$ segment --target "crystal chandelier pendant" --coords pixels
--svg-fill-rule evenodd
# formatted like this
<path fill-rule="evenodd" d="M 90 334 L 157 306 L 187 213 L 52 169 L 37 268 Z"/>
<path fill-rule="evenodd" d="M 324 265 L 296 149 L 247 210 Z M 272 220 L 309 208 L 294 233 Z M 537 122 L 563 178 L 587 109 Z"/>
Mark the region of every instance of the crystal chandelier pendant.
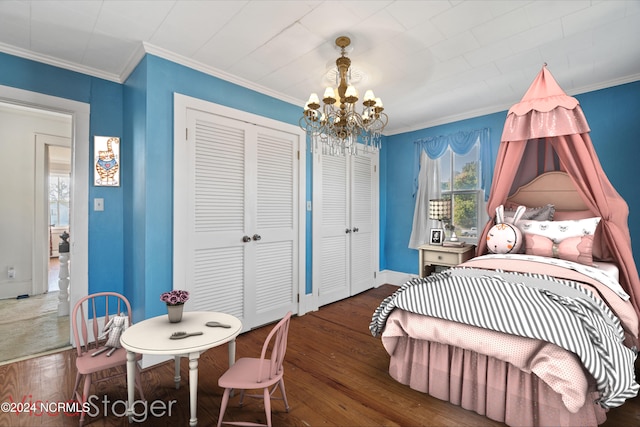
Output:
<path fill-rule="evenodd" d="M 357 111 L 357 103 L 359 96 L 357 89 L 351 83 L 351 61 L 346 55 L 346 48 L 350 45 L 351 41 L 347 36 L 341 36 L 336 39 L 335 43 L 341 50 L 341 55 L 336 61 L 337 71 L 336 76 L 337 88 L 326 87 L 321 101 L 316 93 L 311 94 L 305 106 L 299 122 L 300 127 L 306 132 L 311 142 L 311 151 L 317 150 L 321 147 L 323 154 L 338 155 L 358 155 L 358 144 L 364 145 L 365 151 L 378 151 L 381 147 L 382 133 L 388 122 L 388 116 L 383 112 L 384 108 L 380 98 L 376 98 L 372 90 L 366 90 L 363 101 L 361 113 Z"/>

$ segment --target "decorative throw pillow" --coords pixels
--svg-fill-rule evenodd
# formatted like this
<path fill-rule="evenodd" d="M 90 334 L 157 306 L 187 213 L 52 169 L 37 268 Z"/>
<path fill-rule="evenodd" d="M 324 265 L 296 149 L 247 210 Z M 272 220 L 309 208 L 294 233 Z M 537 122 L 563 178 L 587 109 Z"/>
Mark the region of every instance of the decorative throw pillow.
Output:
<path fill-rule="evenodd" d="M 488 250 L 493 253 L 499 254 L 516 253 L 520 252 L 524 242 L 521 230 L 515 225 L 507 223 L 499 223 L 491 227 L 486 237 Z"/>
<path fill-rule="evenodd" d="M 526 220 L 554 220 L 555 206 L 551 204 L 547 204 L 546 206 L 538 207 L 527 207 L 521 219 Z M 508 204 L 505 208 L 505 218 L 513 218 L 515 214 L 516 210 L 518 206 L 513 204 Z"/>
<path fill-rule="evenodd" d="M 557 258 L 588 265 L 593 265 L 593 257 L 592 253 L 593 245 L 593 235 L 586 235 L 567 238 L 558 243 L 554 243 L 551 239 L 538 235 L 525 233 L 525 248 L 526 254 Z"/>
<path fill-rule="evenodd" d="M 519 220 L 518 225 L 524 233 L 540 235 L 551 239 L 554 243 L 558 243 L 567 238 L 572 237 L 579 237 L 585 235 L 594 235 L 597 227 L 601 219 L 600 217 L 594 217 L 590 218 L 577 220 L 553 221 Z"/>

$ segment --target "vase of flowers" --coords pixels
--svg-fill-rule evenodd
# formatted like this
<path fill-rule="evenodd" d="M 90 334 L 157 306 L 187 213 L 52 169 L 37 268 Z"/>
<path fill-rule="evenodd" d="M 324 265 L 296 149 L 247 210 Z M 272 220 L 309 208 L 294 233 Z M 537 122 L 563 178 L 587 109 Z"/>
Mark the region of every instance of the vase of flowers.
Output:
<path fill-rule="evenodd" d="M 184 303 L 189 300 L 189 295 L 188 291 L 180 290 L 174 290 L 162 293 L 160 299 L 166 303 L 168 314 L 169 322 L 174 323 L 180 322 L 182 318 Z"/>

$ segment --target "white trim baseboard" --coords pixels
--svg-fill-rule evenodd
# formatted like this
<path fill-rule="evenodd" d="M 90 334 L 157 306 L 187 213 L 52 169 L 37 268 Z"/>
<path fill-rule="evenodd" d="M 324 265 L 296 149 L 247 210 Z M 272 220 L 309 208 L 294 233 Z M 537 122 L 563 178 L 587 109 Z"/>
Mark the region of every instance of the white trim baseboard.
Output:
<path fill-rule="evenodd" d="M 419 278 L 418 274 L 407 273 L 389 270 L 383 270 L 378 273 L 376 283 L 376 287 L 385 284 L 390 284 L 398 286 L 402 285 L 408 281 L 415 278 Z"/>

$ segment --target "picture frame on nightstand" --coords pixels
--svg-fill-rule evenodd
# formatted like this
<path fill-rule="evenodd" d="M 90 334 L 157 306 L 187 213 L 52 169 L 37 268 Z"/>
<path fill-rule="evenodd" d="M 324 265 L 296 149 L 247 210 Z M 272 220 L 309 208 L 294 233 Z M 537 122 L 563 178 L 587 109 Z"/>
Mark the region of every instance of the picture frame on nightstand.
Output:
<path fill-rule="evenodd" d="M 445 238 L 444 231 L 443 229 L 439 228 L 431 228 L 430 231 L 430 235 L 429 244 L 431 245 L 438 246 L 442 246 Z"/>

